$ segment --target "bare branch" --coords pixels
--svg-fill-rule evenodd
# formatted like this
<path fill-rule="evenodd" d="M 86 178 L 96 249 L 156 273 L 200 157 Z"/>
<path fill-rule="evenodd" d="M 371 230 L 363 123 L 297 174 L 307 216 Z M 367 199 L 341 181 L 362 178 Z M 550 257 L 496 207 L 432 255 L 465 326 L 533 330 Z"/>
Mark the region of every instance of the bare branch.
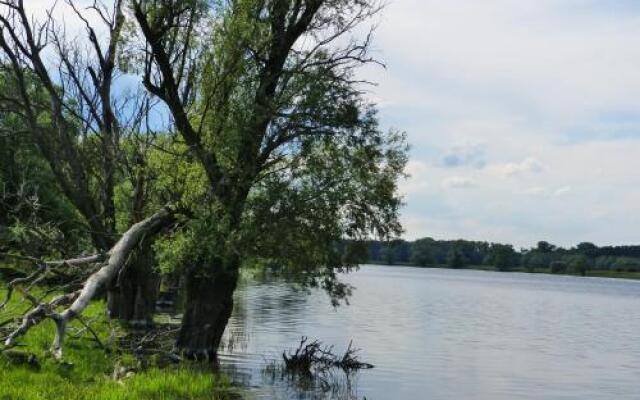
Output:
<path fill-rule="evenodd" d="M 151 216 L 140 222 L 133 225 L 120 239 L 106 255 L 106 260 L 99 269 L 86 280 L 82 289 L 75 292 L 59 296 L 47 303 L 42 303 L 27 291 L 22 289 L 23 295 L 35 306 L 23 316 L 22 323 L 5 339 L 5 347 L 13 347 L 17 338 L 25 334 L 31 328 L 47 318 L 54 319 L 56 326 L 56 333 L 52 348 L 53 355 L 58 359 L 62 357 L 62 348 L 67 324 L 82 313 L 96 294 L 99 288 L 103 287 L 115 277 L 125 264 L 131 253 L 146 236 L 153 235 L 166 226 L 173 222 L 174 213 L 169 207 L 165 207 Z M 63 261 L 74 263 L 99 262 L 99 255 Z M 59 313 L 54 310 L 58 307 L 65 306 L 71 304 L 68 308 Z"/>

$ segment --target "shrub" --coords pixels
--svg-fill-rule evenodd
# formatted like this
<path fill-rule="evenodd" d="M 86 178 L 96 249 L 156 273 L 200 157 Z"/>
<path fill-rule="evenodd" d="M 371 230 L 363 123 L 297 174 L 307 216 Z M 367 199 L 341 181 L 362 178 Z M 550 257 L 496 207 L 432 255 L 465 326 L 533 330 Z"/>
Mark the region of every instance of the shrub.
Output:
<path fill-rule="evenodd" d="M 566 273 L 568 267 L 566 262 L 560 261 L 553 261 L 552 263 L 551 261 L 549 268 L 551 273 L 556 274 Z"/>

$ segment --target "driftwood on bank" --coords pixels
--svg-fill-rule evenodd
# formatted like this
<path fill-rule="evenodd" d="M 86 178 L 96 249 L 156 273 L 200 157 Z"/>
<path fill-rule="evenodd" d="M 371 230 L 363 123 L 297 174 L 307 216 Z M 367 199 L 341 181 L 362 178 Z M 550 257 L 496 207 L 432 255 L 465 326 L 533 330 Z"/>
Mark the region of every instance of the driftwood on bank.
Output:
<path fill-rule="evenodd" d="M 38 258 L 12 254 L 0 254 L 0 259 L 5 258 L 31 262 L 35 264 L 37 269 L 27 276 L 22 276 L 11 280 L 7 285 L 7 291 L 4 299 L 0 306 L 0 311 L 7 305 L 11 298 L 16 287 L 24 284 L 28 284 L 26 290 L 30 289 L 45 279 L 48 273 L 52 272 L 52 268 L 57 267 L 67 267 L 84 265 L 89 264 L 94 264 L 106 260 L 106 254 L 100 254 L 65 260 L 45 261 Z"/>
<path fill-rule="evenodd" d="M 18 278 L 9 283 L 7 297 L 0 306 L 0 309 L 6 305 L 14 291 L 20 291 L 25 298 L 32 303 L 32 308 L 23 315 L 20 325 L 12 331 L 6 338 L 4 344 L 6 348 L 15 346 L 17 338 L 27 333 L 29 329 L 48 318 L 52 319 L 56 326 L 56 332 L 52 347 L 52 354 L 59 360 L 62 356 L 62 350 L 67 324 L 82 313 L 99 291 L 115 278 L 139 243 L 146 237 L 154 234 L 171 223 L 174 218 L 173 212 L 169 207 L 165 207 L 146 219 L 131 226 L 105 255 L 97 255 L 67 260 L 47 262 L 38 260 L 38 269 L 32 274 L 24 278 Z M 60 295 L 47 302 L 38 299 L 28 291 L 31 287 L 44 277 L 52 266 L 83 265 L 93 264 L 97 269 L 84 282 L 82 289 Z M 56 309 L 67 306 L 61 313 Z"/>

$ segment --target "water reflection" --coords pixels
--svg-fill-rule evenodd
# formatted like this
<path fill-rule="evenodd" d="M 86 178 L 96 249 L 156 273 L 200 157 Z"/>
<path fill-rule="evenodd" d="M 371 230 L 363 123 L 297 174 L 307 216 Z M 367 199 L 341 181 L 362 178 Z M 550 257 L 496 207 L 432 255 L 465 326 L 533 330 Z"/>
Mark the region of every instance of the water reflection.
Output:
<path fill-rule="evenodd" d="M 274 398 L 324 399 L 339 399 L 352 400 L 361 399 L 362 397 L 358 395 L 357 386 L 358 372 L 347 372 L 337 369 L 329 370 L 322 374 L 315 376 L 310 376 L 288 372 L 271 362 L 262 371 L 262 384 L 273 389 Z"/>
<path fill-rule="evenodd" d="M 350 306 L 334 309 L 326 295 L 318 291 L 305 295 L 288 283 L 273 276 L 242 283 L 237 293 L 235 311 L 225 336 L 225 350 L 221 357 L 221 368 L 232 374 L 237 382 L 251 389 L 257 398 L 300 399 L 356 398 L 381 399 L 514 399 L 637 399 L 640 379 L 640 343 L 637 339 L 640 323 L 640 284 L 631 281 L 535 275 L 367 266 L 345 278 L 356 287 Z M 305 382 L 268 367 L 281 361 L 281 351 L 298 346 L 301 335 L 317 338 L 343 352 L 351 339 L 362 349 L 362 359 L 377 366 L 350 377 L 337 370 L 331 378 L 340 384 L 329 390 L 319 382 Z"/>

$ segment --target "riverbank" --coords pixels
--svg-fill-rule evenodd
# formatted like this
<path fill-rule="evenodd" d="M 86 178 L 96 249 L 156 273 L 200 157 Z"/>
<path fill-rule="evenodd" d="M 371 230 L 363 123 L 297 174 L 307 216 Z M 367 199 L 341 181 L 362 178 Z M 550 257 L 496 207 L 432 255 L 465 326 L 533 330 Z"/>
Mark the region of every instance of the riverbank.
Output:
<path fill-rule="evenodd" d="M 232 386 L 227 376 L 212 372 L 210 366 L 184 363 L 178 366 L 162 368 L 152 366 L 138 372 L 124 373 L 120 376 L 114 376 L 114 370 L 133 370 L 138 363 L 134 356 L 118 349 L 115 343 L 123 331 L 106 317 L 104 302 L 98 301 L 91 304 L 84 315 L 84 320 L 88 321 L 102 344 L 99 345 L 91 333 L 75 320 L 70 326 L 65 347 L 64 362 L 56 362 L 48 352 L 54 332 L 52 321 L 46 321 L 29 331 L 28 335 L 20 340 L 20 345 L 6 353 L 0 353 L 0 399 L 40 400 L 49 399 L 71 400 L 96 399 L 121 400 L 128 399 L 163 399 L 222 400 L 239 399 L 243 397 L 240 390 Z M 0 324 L 18 315 L 29 306 L 16 294 L 3 312 Z M 6 291 L 0 288 L 0 298 L 4 299 Z M 0 337 L 6 336 L 6 330 L 0 329 Z M 102 350 L 101 345 L 111 347 L 111 351 Z"/>
<path fill-rule="evenodd" d="M 466 266 L 461 270 L 477 270 L 501 272 L 507 273 L 514 272 L 536 274 L 561 275 L 572 276 L 582 276 L 581 274 L 572 272 L 552 273 L 547 269 L 539 268 L 532 270 L 528 270 L 523 267 L 516 267 L 503 271 L 498 270 L 492 266 L 482 265 L 469 265 L 471 266 Z M 586 272 L 586 277 L 594 277 L 620 279 L 625 279 L 640 280 L 640 271 L 622 271 L 600 270 L 590 270 Z M 367 262 L 367 264 L 385 266 L 398 266 L 419 268 L 448 269 L 454 269 L 444 265 L 438 265 L 424 266 L 408 263 L 397 263 L 392 265 L 376 262 Z"/>

